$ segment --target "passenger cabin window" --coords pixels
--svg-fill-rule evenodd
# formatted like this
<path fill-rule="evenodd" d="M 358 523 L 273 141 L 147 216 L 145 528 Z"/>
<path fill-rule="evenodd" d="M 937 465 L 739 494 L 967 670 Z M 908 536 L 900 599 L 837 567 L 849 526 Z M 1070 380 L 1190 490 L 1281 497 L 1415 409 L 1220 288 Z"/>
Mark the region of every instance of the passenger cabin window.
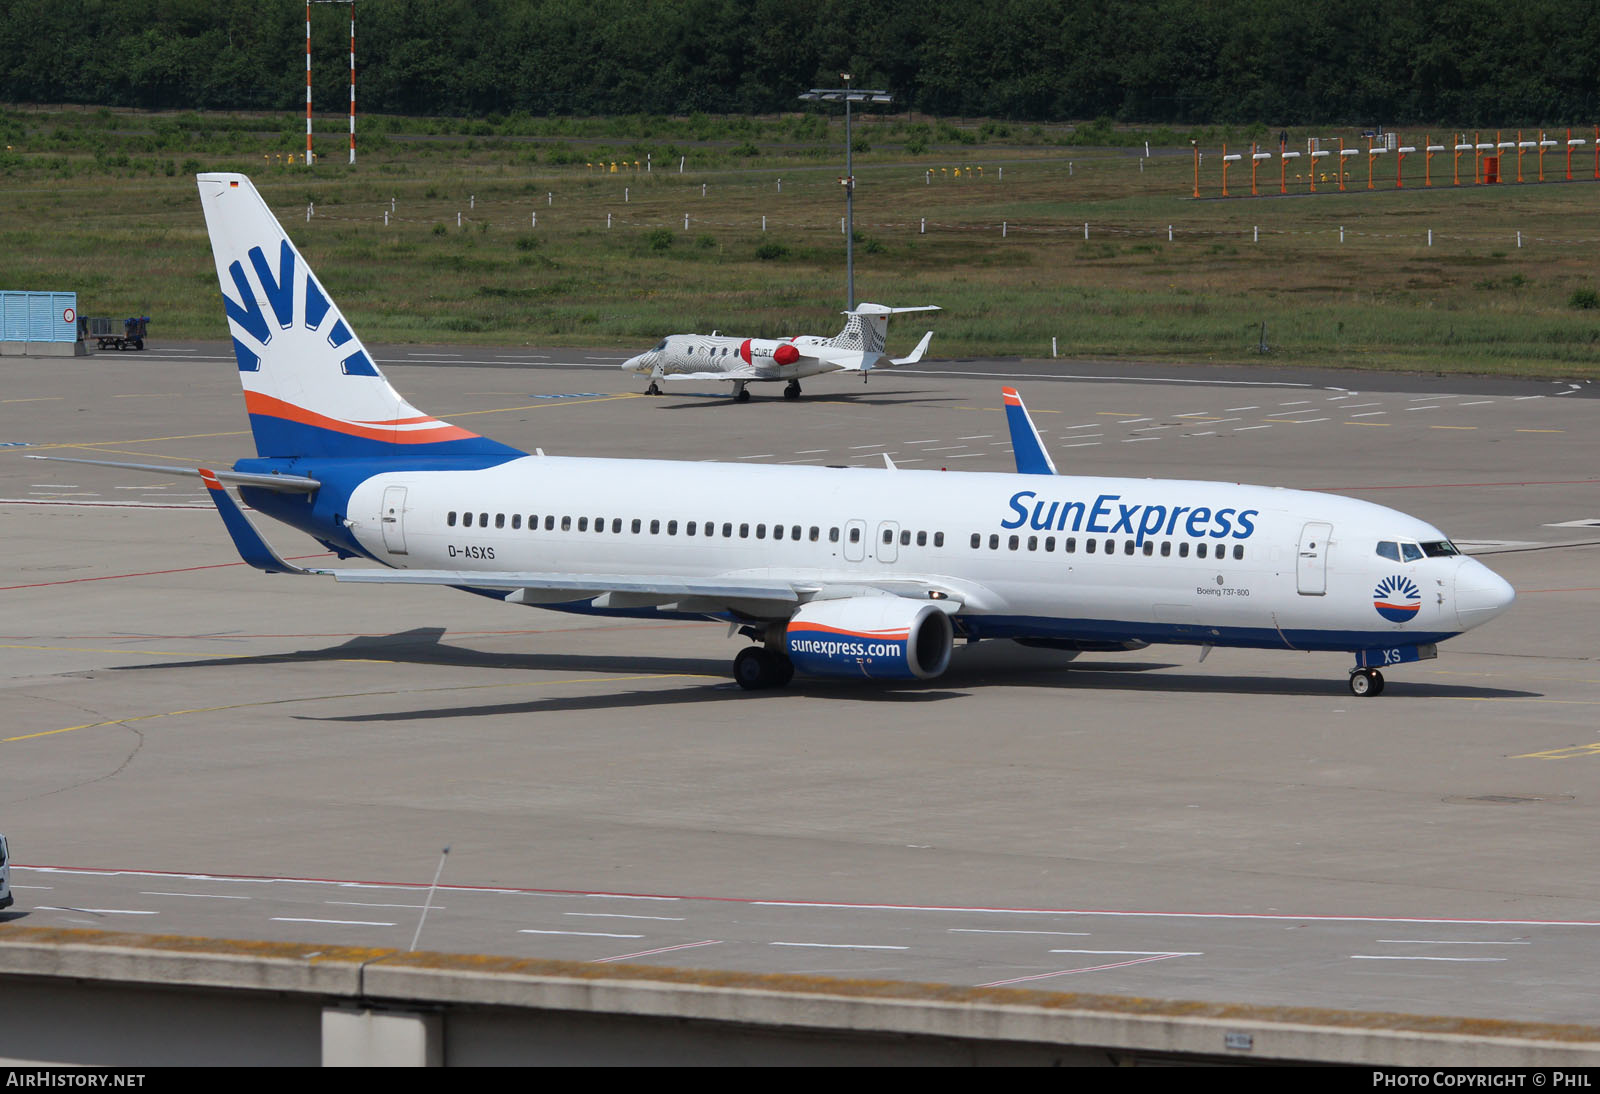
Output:
<path fill-rule="evenodd" d="M 522 517 L 521 514 L 513 514 L 511 526 L 513 530 L 520 530 Z"/>
<path fill-rule="evenodd" d="M 505 526 L 505 515 L 503 514 L 496 514 L 495 519 L 495 527 L 502 530 Z"/>
<path fill-rule="evenodd" d="M 861 529 L 858 527 L 853 527 L 849 529 L 849 541 L 852 543 L 859 543 L 861 540 Z"/>
<path fill-rule="evenodd" d="M 943 547 L 944 543 L 944 534 L 942 531 L 934 533 L 934 547 Z"/>
<path fill-rule="evenodd" d="M 451 511 L 447 513 L 447 526 L 454 527 L 457 521 L 457 515 L 455 511 Z"/>
<path fill-rule="evenodd" d="M 1200 558 L 1207 558 L 1208 545 L 1204 542 L 1201 542 L 1196 547 L 1196 556 Z"/>

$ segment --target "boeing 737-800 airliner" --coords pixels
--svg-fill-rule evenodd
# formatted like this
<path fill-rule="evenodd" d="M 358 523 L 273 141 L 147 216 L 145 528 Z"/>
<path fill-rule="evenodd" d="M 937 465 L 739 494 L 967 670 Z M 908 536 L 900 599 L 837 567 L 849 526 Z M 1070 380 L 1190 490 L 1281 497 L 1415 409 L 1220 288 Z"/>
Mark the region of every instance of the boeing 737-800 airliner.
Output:
<path fill-rule="evenodd" d="M 1236 483 L 1057 476 L 1015 391 L 1005 393 L 1019 473 L 967 473 L 565 458 L 523 453 L 411 407 L 389 384 L 246 176 L 204 173 L 198 182 L 257 453 L 228 470 L 140 467 L 202 477 L 244 559 L 261 570 L 361 582 L 447 585 L 519 605 L 623 616 L 729 620 L 754 642 L 734 662 L 734 677 L 746 688 L 781 686 L 795 673 L 887 679 L 934 678 L 947 669 L 955 640 L 1007 639 L 1070 651 L 1125 650 L 1157 643 L 1352 652 L 1351 690 L 1376 695 L 1384 682 L 1378 668 L 1434 656 L 1436 644 L 1496 617 L 1514 600 L 1513 588 L 1427 523 L 1391 509 L 1340 496 Z M 273 552 L 228 494 L 229 484 L 256 510 L 306 533 L 338 555 L 378 563 L 368 568 L 299 568 Z"/>

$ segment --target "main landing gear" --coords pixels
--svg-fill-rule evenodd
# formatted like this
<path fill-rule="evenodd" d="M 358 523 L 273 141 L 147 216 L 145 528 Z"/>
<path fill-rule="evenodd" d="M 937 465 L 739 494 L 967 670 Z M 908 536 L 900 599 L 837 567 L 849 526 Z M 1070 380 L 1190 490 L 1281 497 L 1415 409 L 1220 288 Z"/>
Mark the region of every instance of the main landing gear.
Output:
<path fill-rule="evenodd" d="M 794 674 L 794 667 L 787 657 L 760 646 L 751 646 L 739 651 L 733 666 L 733 675 L 736 682 L 745 690 L 761 690 L 787 686 Z"/>
<path fill-rule="evenodd" d="M 1349 678 L 1349 687 L 1352 694 L 1358 697 L 1376 696 L 1382 693 L 1385 682 L 1382 673 L 1376 669 L 1366 668 L 1358 668 L 1351 670 Z"/>
<path fill-rule="evenodd" d="M 801 387 L 798 380 L 792 380 L 787 383 L 783 393 L 786 400 L 795 400 L 799 398 L 801 393 Z"/>
<path fill-rule="evenodd" d="M 734 397 L 736 402 L 745 403 L 750 400 L 750 394 L 746 389 L 746 385 L 744 381 L 735 381 Z"/>

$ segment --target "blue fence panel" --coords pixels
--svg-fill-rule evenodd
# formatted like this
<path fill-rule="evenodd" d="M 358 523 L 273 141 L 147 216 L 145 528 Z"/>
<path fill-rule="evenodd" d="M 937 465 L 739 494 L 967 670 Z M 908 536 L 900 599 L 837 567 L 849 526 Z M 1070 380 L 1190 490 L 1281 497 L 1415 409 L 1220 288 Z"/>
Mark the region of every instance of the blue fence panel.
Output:
<path fill-rule="evenodd" d="M 77 300 L 75 292 L 36 292 L 0 291 L 0 340 L 18 342 L 71 342 L 77 340 Z"/>

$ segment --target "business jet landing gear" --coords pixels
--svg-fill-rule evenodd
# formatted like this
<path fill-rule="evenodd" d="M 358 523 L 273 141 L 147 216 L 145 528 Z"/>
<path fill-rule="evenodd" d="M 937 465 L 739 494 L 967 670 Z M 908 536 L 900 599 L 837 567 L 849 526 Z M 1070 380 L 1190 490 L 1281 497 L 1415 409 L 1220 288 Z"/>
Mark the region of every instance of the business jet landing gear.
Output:
<path fill-rule="evenodd" d="M 652 380 L 648 387 L 647 386 L 646 394 L 653 396 L 661 395 L 662 391 L 659 385 L 656 381 Z"/>
<path fill-rule="evenodd" d="M 733 667 L 734 680 L 745 690 L 761 690 L 786 686 L 793 677 L 794 667 L 788 658 L 763 647 L 751 646 L 740 651 L 735 660 Z"/>
<path fill-rule="evenodd" d="M 800 397 L 801 391 L 801 387 L 798 380 L 792 380 L 787 383 L 783 393 L 786 400 L 796 400 Z"/>
<path fill-rule="evenodd" d="M 744 381 L 735 381 L 734 397 L 736 402 L 745 403 L 750 400 L 750 396 L 748 392 Z"/>
<path fill-rule="evenodd" d="M 1375 669 L 1365 668 L 1359 668 L 1351 671 L 1349 678 L 1349 688 L 1353 695 L 1360 697 L 1375 696 L 1381 694 L 1384 688 L 1384 678 L 1381 672 Z"/>

